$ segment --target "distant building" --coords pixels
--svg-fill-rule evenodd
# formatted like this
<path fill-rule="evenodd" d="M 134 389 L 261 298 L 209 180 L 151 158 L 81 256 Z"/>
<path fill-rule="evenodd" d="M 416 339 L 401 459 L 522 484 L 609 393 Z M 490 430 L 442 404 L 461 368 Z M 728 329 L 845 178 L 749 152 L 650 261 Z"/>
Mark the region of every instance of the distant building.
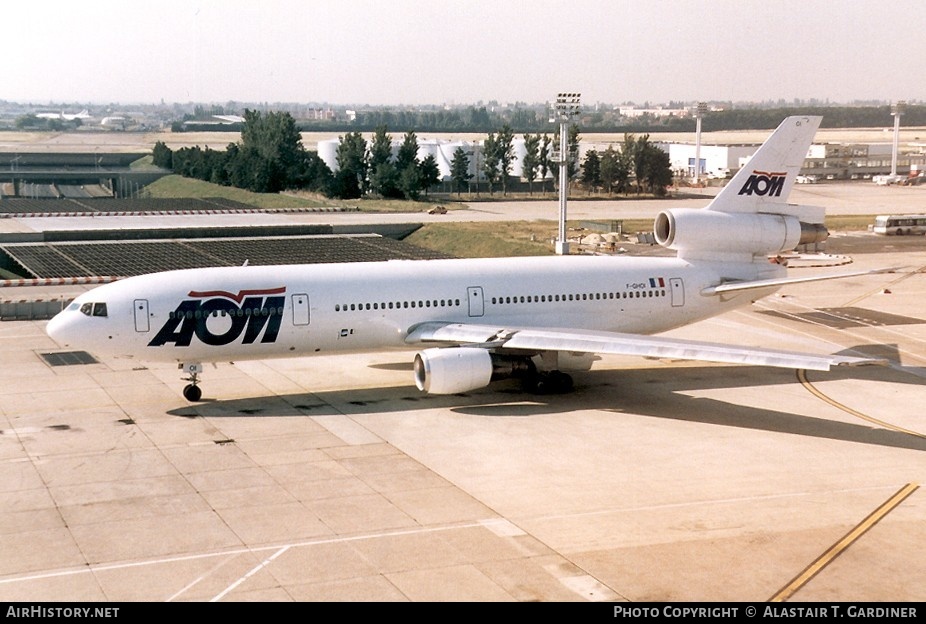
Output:
<path fill-rule="evenodd" d="M 658 107 L 656 108 L 649 108 L 621 107 L 617 110 L 622 117 L 631 118 L 637 118 L 647 115 L 658 118 L 671 116 L 680 117 L 689 117 L 691 114 L 691 109 L 687 108 L 679 109 L 671 109 Z"/>
<path fill-rule="evenodd" d="M 740 168 L 742 159 L 749 157 L 758 149 L 759 145 L 706 145 L 702 144 L 700 148 L 700 169 L 698 173 L 698 178 L 725 178 L 736 172 Z M 685 178 L 695 178 L 696 145 L 687 143 L 657 143 L 656 145 L 668 153 L 670 158 L 671 168 L 676 175 Z"/>
<path fill-rule="evenodd" d="M 804 168 L 806 172 L 836 179 L 867 179 L 876 175 L 890 173 L 892 164 L 892 144 L 888 143 L 854 144 L 850 143 L 825 143 L 811 146 Z M 897 165 L 897 173 L 905 175 L 923 168 L 926 164 L 926 153 L 921 146 L 912 143 L 899 151 Z"/>
<path fill-rule="evenodd" d="M 312 108 L 304 112 L 305 119 L 316 121 L 332 121 L 336 119 L 336 112 L 330 108 Z"/>

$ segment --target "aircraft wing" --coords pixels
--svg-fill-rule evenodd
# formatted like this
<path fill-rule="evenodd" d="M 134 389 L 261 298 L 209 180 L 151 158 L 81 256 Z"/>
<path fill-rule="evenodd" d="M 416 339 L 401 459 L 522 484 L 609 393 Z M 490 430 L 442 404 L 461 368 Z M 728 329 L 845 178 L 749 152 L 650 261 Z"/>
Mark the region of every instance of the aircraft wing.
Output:
<path fill-rule="evenodd" d="M 496 349 L 536 351 L 556 351 L 640 356 L 645 357 L 704 361 L 827 371 L 833 366 L 885 365 L 885 360 L 835 355 L 819 355 L 678 339 L 663 337 L 611 332 L 564 329 L 532 328 L 511 328 L 472 324 L 425 322 L 413 328 L 406 338 L 406 343 L 433 342 L 461 344 Z"/>

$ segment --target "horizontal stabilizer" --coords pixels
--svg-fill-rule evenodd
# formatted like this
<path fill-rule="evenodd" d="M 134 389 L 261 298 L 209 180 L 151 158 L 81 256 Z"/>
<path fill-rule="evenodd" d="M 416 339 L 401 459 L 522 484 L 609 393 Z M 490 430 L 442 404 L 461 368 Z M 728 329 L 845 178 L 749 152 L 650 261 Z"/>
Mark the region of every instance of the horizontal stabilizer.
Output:
<path fill-rule="evenodd" d="M 701 294 L 705 296 L 767 288 L 775 288 L 791 284 L 795 284 L 876 274 L 896 272 L 896 267 L 867 271 L 863 271 L 793 278 L 782 278 L 747 281 L 732 281 L 702 289 Z"/>

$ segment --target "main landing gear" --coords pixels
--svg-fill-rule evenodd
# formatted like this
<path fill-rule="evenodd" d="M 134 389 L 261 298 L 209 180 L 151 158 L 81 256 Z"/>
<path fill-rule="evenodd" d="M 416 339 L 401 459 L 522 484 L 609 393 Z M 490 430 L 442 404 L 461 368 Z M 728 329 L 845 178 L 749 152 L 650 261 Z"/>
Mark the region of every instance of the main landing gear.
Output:
<path fill-rule="evenodd" d="M 572 391 L 574 386 L 572 376 L 559 371 L 560 355 L 557 351 L 547 351 L 539 354 L 540 371 L 533 360 L 528 361 L 528 369 L 522 379 L 522 388 L 527 392 L 540 395 L 551 394 L 564 394 Z"/>
<path fill-rule="evenodd" d="M 202 396 L 202 391 L 198 384 L 199 376 L 203 371 L 203 365 L 200 363 L 180 363 L 177 367 L 189 376 L 183 378 L 184 381 L 191 382 L 183 388 L 183 395 L 189 402 L 199 402 Z"/>
<path fill-rule="evenodd" d="M 535 394 L 541 395 L 554 394 L 564 394 L 572 391 L 574 386 L 572 376 L 557 370 L 552 371 L 540 372 L 527 376 L 523 381 L 522 385 L 525 391 Z"/>

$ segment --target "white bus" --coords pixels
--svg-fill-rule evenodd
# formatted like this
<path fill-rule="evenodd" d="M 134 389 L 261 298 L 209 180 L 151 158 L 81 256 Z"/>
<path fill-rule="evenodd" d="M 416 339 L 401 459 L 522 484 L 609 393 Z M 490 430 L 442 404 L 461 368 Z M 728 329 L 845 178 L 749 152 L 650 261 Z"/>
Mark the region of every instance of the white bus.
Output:
<path fill-rule="evenodd" d="M 921 235 L 926 234 L 926 215 L 880 215 L 875 218 L 873 229 L 874 233 L 885 235 L 909 235 L 914 234 Z"/>

